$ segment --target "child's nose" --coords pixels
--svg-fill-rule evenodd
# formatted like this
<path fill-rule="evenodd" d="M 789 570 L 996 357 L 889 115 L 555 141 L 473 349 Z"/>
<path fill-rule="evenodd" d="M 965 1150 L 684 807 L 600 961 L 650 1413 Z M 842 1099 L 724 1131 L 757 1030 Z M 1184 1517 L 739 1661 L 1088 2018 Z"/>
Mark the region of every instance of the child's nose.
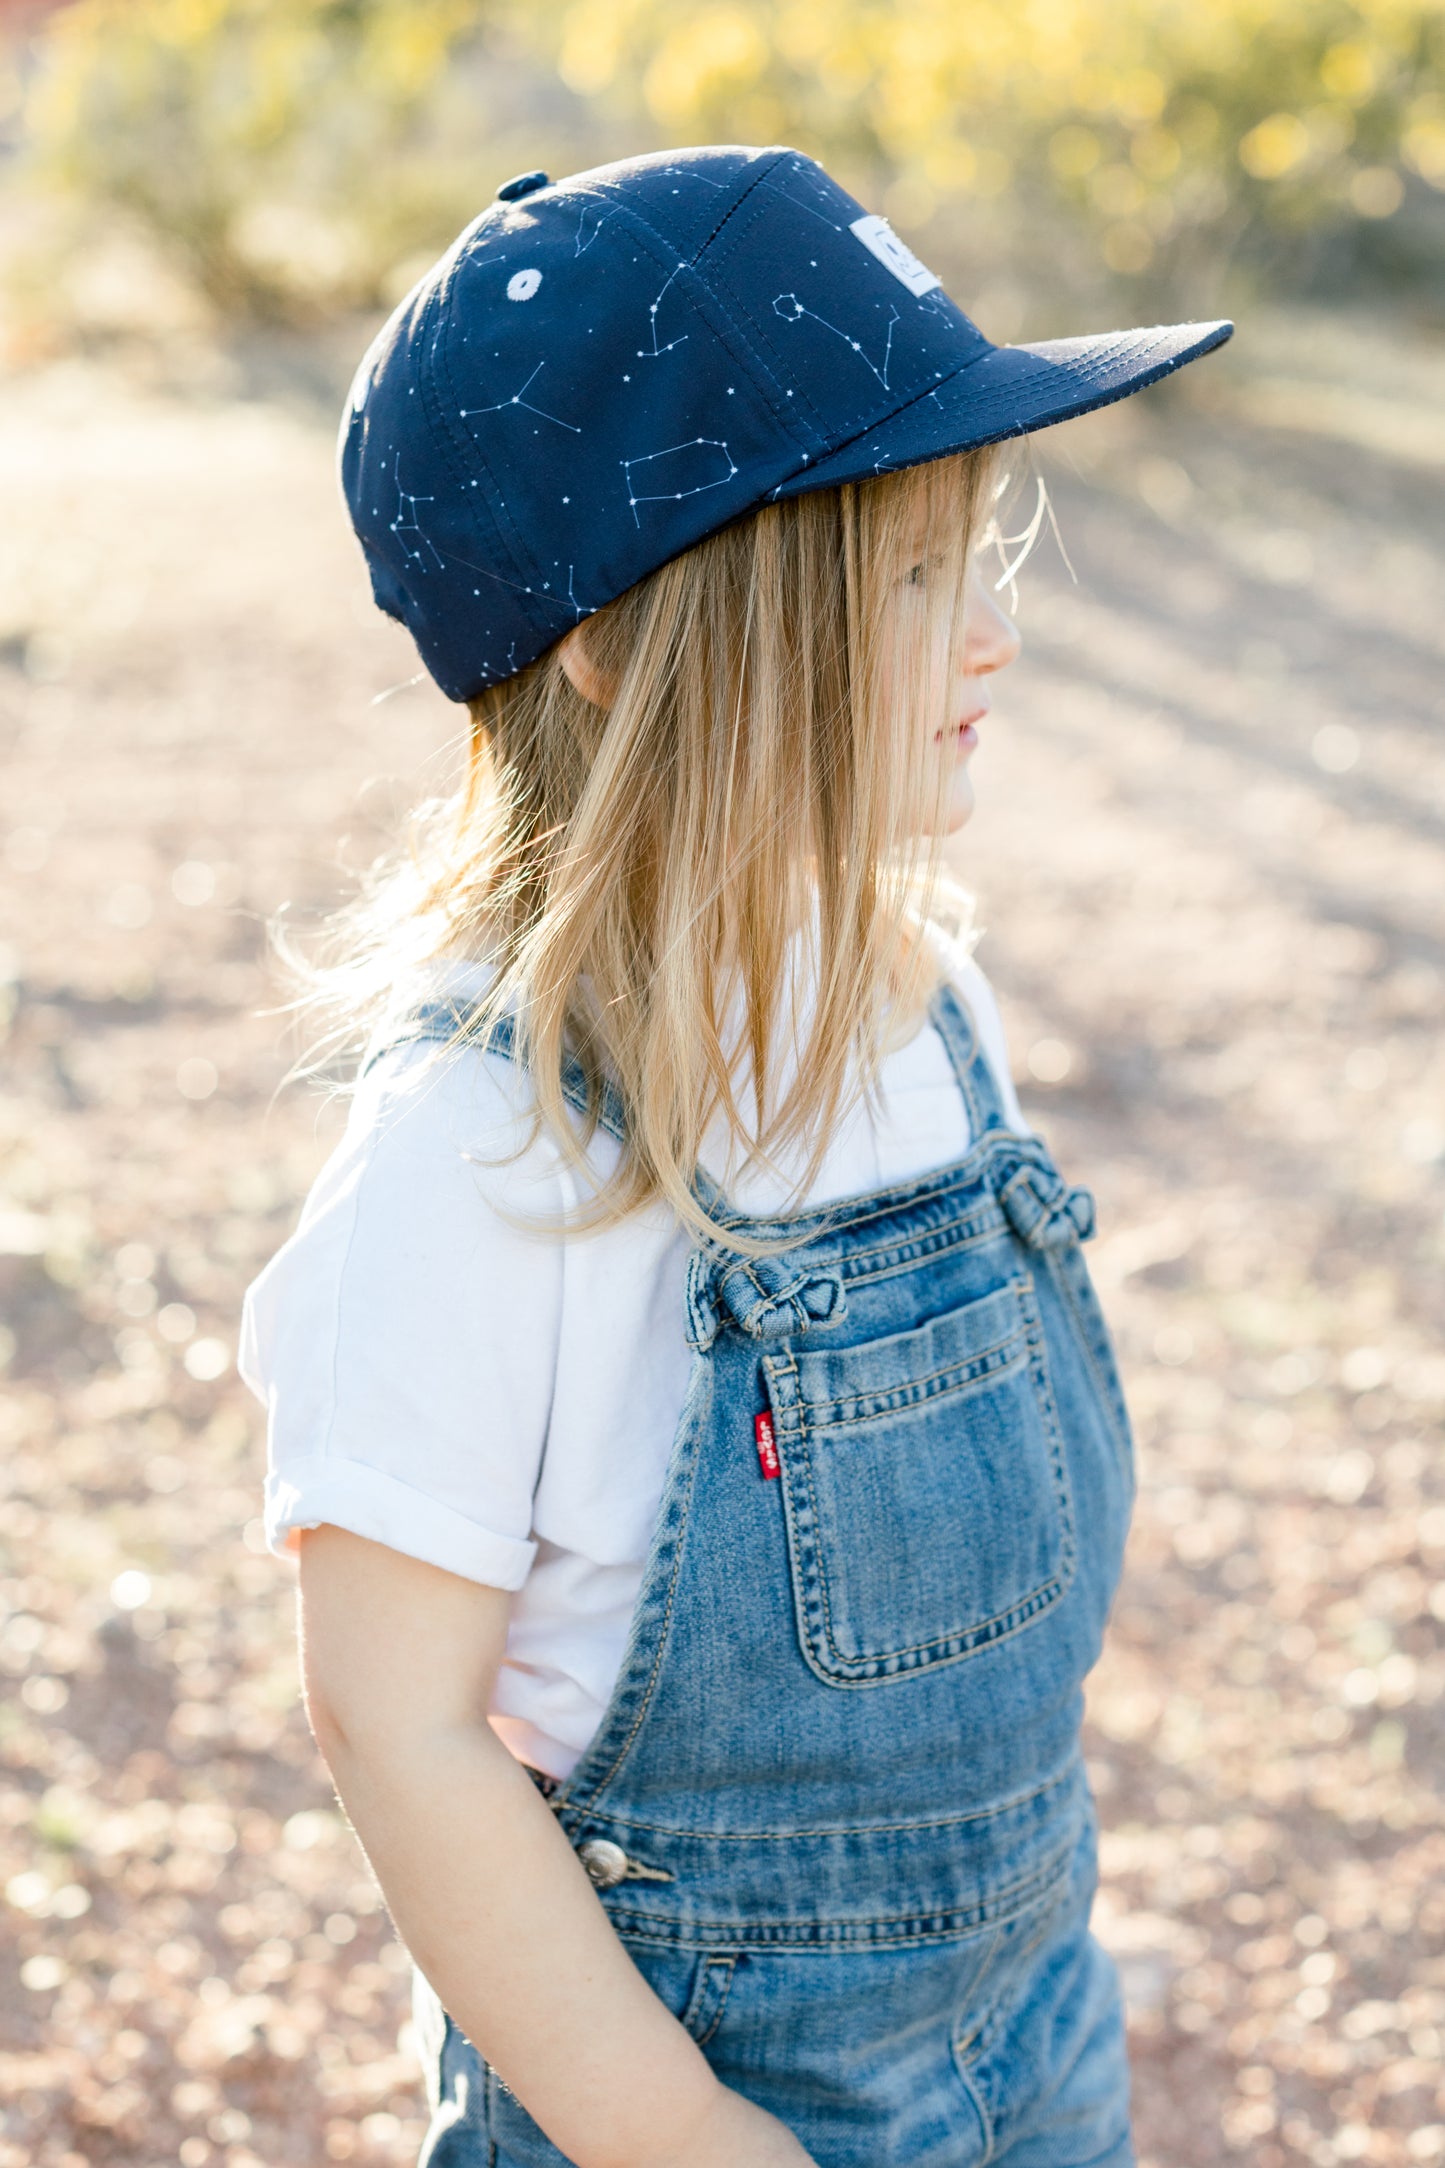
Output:
<path fill-rule="evenodd" d="M 968 615 L 964 651 L 965 670 L 970 674 L 985 675 L 1006 667 L 1016 659 L 1021 649 L 1021 636 L 1014 620 L 1002 610 L 981 579 L 976 576 Z"/>

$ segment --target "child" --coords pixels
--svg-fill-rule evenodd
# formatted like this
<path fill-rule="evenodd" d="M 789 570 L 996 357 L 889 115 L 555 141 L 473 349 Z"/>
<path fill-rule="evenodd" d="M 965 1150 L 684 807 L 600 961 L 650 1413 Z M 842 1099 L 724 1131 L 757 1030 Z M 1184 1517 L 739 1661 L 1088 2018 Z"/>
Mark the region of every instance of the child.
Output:
<path fill-rule="evenodd" d="M 938 853 L 972 808 L 968 769 L 993 675 L 1018 648 L 975 563 L 998 487 L 992 446 L 1131 392 L 1225 340 L 1224 322 L 994 348 L 912 253 L 805 155 L 727 144 L 629 159 L 560 181 L 513 179 L 400 306 L 359 367 L 340 444 L 342 482 L 380 605 L 411 628 L 429 671 L 473 719 L 466 785 L 422 824 L 408 864 L 367 900 L 326 990 L 372 1027 L 347 1126 L 289 1241 L 247 1293 L 243 1369 L 270 1409 L 267 1540 L 299 1558 L 308 1717 L 409 1953 L 433 2120 L 422 2158 L 434 2168 L 970 2168 L 1120 2168 L 1132 2160 L 1122 2013 L 1114 1969 L 1089 1932 L 1096 1826 L 1078 1745 L 1081 1698 L 1118 1575 L 1134 1481 L 1127 1415 L 1080 1247 L 1093 1213 L 1019 1115 L 996 1011 Z"/>

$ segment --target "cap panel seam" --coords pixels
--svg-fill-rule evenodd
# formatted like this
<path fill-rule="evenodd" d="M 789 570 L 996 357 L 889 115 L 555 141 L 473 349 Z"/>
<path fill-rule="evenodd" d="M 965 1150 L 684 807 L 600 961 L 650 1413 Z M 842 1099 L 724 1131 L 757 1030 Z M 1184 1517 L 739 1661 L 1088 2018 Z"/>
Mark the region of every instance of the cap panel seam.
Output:
<path fill-rule="evenodd" d="M 886 406 L 852 427 L 849 434 L 842 441 L 842 445 L 852 442 L 858 436 L 892 419 L 894 414 L 926 397 L 943 383 L 994 348 L 987 342 L 982 354 L 973 354 L 930 384 L 908 396 L 900 406 Z M 779 366 L 783 366 L 783 357 L 765 323 L 760 319 L 748 319 L 748 329 L 767 354 L 777 360 Z M 826 448 L 824 457 L 843 447 L 828 441 L 828 431 L 819 422 L 819 429 Z M 797 396 L 807 400 L 807 394 L 800 385 L 795 387 Z M 748 227 L 739 229 L 736 239 L 744 238 Z M 808 399 L 810 410 L 816 412 Z"/>
<path fill-rule="evenodd" d="M 775 170 L 790 153 L 786 151 L 779 151 L 758 170 L 701 243 L 692 261 L 695 266 L 703 254 L 711 247 L 727 225 L 748 203 L 749 199 L 766 180 L 768 174 Z"/>
<path fill-rule="evenodd" d="M 791 387 L 795 397 L 806 407 L 822 445 L 829 448 L 829 433 L 822 416 L 803 386 L 795 380 Z M 780 370 L 784 365 L 784 358 L 760 323 L 754 323 L 745 319 L 746 328 L 752 339 Z M 745 223 L 734 226 L 729 242 L 741 241 L 756 223 L 766 207 L 755 203 L 749 211 Z M 730 221 L 723 221 L 717 230 L 719 236 Z M 726 307 L 727 303 L 719 296 L 720 305 Z M 740 211 L 745 207 L 741 202 L 736 208 Z"/>
<path fill-rule="evenodd" d="M 614 211 L 622 213 L 632 225 L 644 228 L 661 246 L 668 250 L 675 261 L 694 267 L 722 230 L 745 204 L 756 189 L 789 153 L 780 150 L 754 174 L 699 244 L 691 257 L 684 257 L 674 242 L 637 207 L 618 191 L 612 199 Z M 575 192 L 607 200 L 608 190 L 599 187 Z M 615 191 L 618 184 L 611 184 Z"/>
<path fill-rule="evenodd" d="M 661 268 L 690 273 L 697 285 L 689 299 L 702 310 L 709 328 L 727 350 L 730 359 L 743 369 L 767 404 L 779 428 L 792 438 L 794 416 L 767 358 L 757 352 L 745 323 L 739 321 L 726 303 L 697 268 L 698 257 L 690 259 L 680 253 L 674 244 L 631 204 L 618 201 L 615 212 L 635 238 L 645 237 L 651 254 L 655 248 L 666 251 L 665 258 L 652 257 Z M 720 230 L 733 214 L 730 210 L 715 230 Z M 761 174 L 749 186 L 747 194 L 764 178 Z M 812 454 L 817 448 L 805 444 L 802 449 Z M 742 196 L 735 210 L 746 200 Z"/>

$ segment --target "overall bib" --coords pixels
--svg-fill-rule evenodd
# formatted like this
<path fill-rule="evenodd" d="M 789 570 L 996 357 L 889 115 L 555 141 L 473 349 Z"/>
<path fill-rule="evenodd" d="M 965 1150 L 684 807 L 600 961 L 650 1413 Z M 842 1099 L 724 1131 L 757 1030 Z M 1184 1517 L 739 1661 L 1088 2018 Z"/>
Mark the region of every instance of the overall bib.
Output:
<path fill-rule="evenodd" d="M 1083 1696 L 1119 1573 L 1134 1484 L 1131 1435 L 1107 1333 L 1079 1247 L 1093 1225 L 1090 1194 L 1063 1182 L 1041 1140 L 1011 1132 L 966 1007 L 946 982 L 930 1002 L 968 1109 L 968 1154 L 921 1177 L 786 1218 L 743 1218 L 699 1168 L 697 1192 L 728 1226 L 790 1239 L 784 1254 L 759 1262 L 709 1243 L 689 1258 L 685 1325 L 694 1360 L 622 1668 L 598 1734 L 550 1803 L 634 1961 L 726 2082 L 782 2119 L 824 2168 L 1131 2168 L 1127 2065 L 1117 1972 L 1087 1926 L 1096 1878 L 1096 1818 L 1078 1743 Z M 554 2148 L 414 1970 L 414 2007 L 433 2120 L 420 2159 L 427 2168 L 566 2168 Z M 447 1038 L 456 1012 L 434 1003 L 402 1035 Z M 620 1107 L 609 1085 L 603 1122 L 621 1137 Z M 501 1018 L 488 1044 L 509 1052 L 511 1019 Z"/>

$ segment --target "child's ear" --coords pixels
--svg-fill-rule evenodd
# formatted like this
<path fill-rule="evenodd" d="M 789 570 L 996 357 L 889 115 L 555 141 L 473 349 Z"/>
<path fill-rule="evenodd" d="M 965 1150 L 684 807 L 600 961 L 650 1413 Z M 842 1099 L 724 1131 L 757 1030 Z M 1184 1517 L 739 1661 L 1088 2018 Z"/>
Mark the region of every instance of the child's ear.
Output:
<path fill-rule="evenodd" d="M 612 678 L 598 667 L 585 642 L 586 626 L 578 623 L 558 643 L 557 651 L 563 667 L 574 687 L 590 702 L 603 708 L 610 708 L 615 697 L 616 685 Z"/>

